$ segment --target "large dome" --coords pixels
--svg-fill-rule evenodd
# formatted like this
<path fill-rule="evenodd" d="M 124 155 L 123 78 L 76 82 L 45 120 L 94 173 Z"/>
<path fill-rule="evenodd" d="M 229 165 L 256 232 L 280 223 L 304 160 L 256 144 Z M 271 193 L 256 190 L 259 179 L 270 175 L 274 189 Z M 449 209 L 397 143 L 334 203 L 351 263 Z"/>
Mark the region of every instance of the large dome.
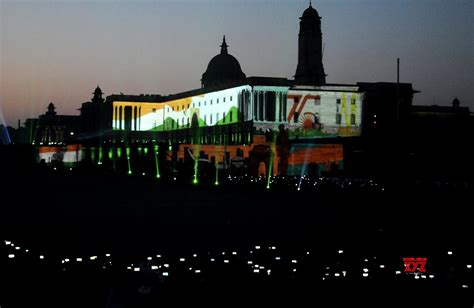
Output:
<path fill-rule="evenodd" d="M 241 67 L 237 59 L 228 53 L 226 41 L 225 40 L 225 35 L 221 47 L 221 53 L 212 58 L 207 67 L 206 72 L 202 76 L 202 86 L 205 87 L 213 86 L 239 80 L 245 79 L 246 75 L 242 72 Z"/>

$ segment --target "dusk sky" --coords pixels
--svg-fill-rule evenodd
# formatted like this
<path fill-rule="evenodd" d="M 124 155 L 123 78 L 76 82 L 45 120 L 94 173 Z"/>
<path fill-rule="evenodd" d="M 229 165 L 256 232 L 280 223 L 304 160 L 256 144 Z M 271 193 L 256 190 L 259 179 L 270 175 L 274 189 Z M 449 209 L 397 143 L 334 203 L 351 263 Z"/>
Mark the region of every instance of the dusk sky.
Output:
<path fill-rule="evenodd" d="M 219 53 L 222 36 L 226 35 L 230 53 L 238 59 L 246 76 L 293 77 L 297 65 L 299 18 L 310 3 L 305 0 L 146 0 L 68 0 L 54 1 L 32 0 L 0 0 L 0 124 L 5 123 L 16 127 L 18 121 L 44 113 L 49 102 L 56 104 L 58 114 L 79 114 L 81 103 L 89 100 L 98 83 L 106 95 L 122 93 L 129 94 L 152 93 L 165 95 L 199 88 L 201 76 L 211 58 Z M 324 52 L 323 60 L 328 83 L 385 82 L 396 82 L 396 58 L 401 58 L 400 81 L 412 83 L 414 88 L 422 92 L 415 95 L 414 104 L 425 105 L 449 105 L 455 96 L 473 111 L 474 101 L 469 92 L 474 85 L 474 0 L 317 0 L 312 3 L 322 17 Z"/>

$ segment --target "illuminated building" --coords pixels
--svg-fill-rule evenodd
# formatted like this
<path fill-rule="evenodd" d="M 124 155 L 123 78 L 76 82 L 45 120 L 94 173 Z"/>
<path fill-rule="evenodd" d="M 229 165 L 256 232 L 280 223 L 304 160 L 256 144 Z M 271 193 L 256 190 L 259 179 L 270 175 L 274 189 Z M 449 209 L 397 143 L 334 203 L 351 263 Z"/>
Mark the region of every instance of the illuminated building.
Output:
<path fill-rule="evenodd" d="M 101 89 L 97 87 L 91 102 L 84 103 L 81 108 L 82 132 L 78 139 L 87 146 L 86 157 L 101 164 L 109 159 L 114 166 L 121 153 L 127 152 L 125 164 L 129 173 L 133 173 L 133 162 L 142 155 L 133 147 L 150 142 L 160 145 L 161 159 L 168 156 L 174 161 L 192 158 L 196 161 L 202 159 L 211 162 L 218 169 L 226 169 L 233 160 L 244 160 L 250 174 L 259 175 L 311 174 L 318 175 L 322 172 L 347 170 L 352 167 L 352 152 L 359 151 L 358 138 L 371 135 L 372 130 L 383 134 L 409 111 L 414 91 L 409 84 L 381 83 L 360 83 L 348 85 L 326 83 L 322 59 L 321 19 L 317 11 L 310 5 L 300 19 L 298 62 L 294 80 L 271 77 L 246 77 L 237 59 L 230 52 L 224 35 L 220 53 L 211 59 L 201 79 L 202 88 L 167 96 L 146 94 L 136 95 L 110 95 L 104 101 Z M 124 148 L 118 152 L 114 150 L 119 145 Z"/>

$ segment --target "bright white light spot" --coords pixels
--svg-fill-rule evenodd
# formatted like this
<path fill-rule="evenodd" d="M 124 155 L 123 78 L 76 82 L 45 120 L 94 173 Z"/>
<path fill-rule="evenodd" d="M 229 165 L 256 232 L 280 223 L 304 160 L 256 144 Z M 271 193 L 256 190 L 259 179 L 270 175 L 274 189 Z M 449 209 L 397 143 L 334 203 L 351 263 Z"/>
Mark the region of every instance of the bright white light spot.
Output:
<path fill-rule="evenodd" d="M 213 258 L 211 258 L 210 261 L 213 262 L 216 260 Z"/>
<path fill-rule="evenodd" d="M 259 266 L 259 269 L 264 269 L 266 267 L 262 266 Z"/>
<path fill-rule="evenodd" d="M 271 269 L 267 270 L 267 274 L 270 275 L 271 274 L 271 270 L 269 270 Z"/>
<path fill-rule="evenodd" d="M 151 267 L 152 270 L 157 270 L 158 268 L 158 266 L 154 265 L 152 266 Z"/>
<path fill-rule="evenodd" d="M 274 260 L 278 260 L 282 259 L 278 256 L 274 258 L 276 259 Z"/>
<path fill-rule="evenodd" d="M 110 254 L 106 254 L 106 257 L 110 257 Z"/>
<path fill-rule="evenodd" d="M 251 264 L 249 265 L 253 264 L 253 261 L 247 261 L 247 264 Z"/>
<path fill-rule="evenodd" d="M 78 262 L 82 262 L 82 258 L 76 258 L 77 263 Z"/>
<path fill-rule="evenodd" d="M 311 253 L 308 251 L 305 253 L 308 255 Z"/>
<path fill-rule="evenodd" d="M 368 277 L 368 273 L 363 273 L 363 277 Z"/>
<path fill-rule="evenodd" d="M 421 275 L 422 280 L 423 279 L 426 279 L 427 278 L 426 275 Z"/>
<path fill-rule="evenodd" d="M 340 275 L 340 273 L 335 273 L 335 277 L 339 277 Z"/>
<path fill-rule="evenodd" d="M 164 267 L 168 268 L 169 266 L 169 264 L 164 264 Z"/>
<path fill-rule="evenodd" d="M 66 258 L 64 261 L 67 262 L 71 261 L 70 260 Z"/>
<path fill-rule="evenodd" d="M 401 271 L 396 271 L 395 274 L 397 275 L 401 274 Z"/>
<path fill-rule="evenodd" d="M 259 273 L 259 269 L 254 269 L 253 272 L 255 273 Z"/>
<path fill-rule="evenodd" d="M 384 265 L 380 265 L 380 268 L 385 268 L 385 266 Z"/>
<path fill-rule="evenodd" d="M 297 260 L 293 260 L 290 262 L 294 263 L 297 263 Z"/>
<path fill-rule="evenodd" d="M 429 275 L 429 278 L 433 279 L 434 277 L 434 275 Z"/>
<path fill-rule="evenodd" d="M 20 250 L 20 247 L 15 247 L 16 250 Z"/>
<path fill-rule="evenodd" d="M 224 260 L 224 263 L 229 263 L 229 260 Z"/>
<path fill-rule="evenodd" d="M 222 255 L 225 255 L 225 252 L 222 252 Z"/>
<path fill-rule="evenodd" d="M 139 272 L 140 270 L 140 268 L 134 268 L 135 273 L 136 272 Z"/>
<path fill-rule="evenodd" d="M 347 272 L 346 271 L 342 271 L 343 276 L 345 277 Z"/>
<path fill-rule="evenodd" d="M 186 261 L 185 260 L 185 258 L 180 258 L 179 260 L 182 262 Z"/>
<path fill-rule="evenodd" d="M 416 279 L 418 279 L 421 278 L 417 275 L 416 274 L 414 278 Z"/>
<path fill-rule="evenodd" d="M 363 269 L 364 272 L 368 272 L 368 269 L 366 268 Z"/>
<path fill-rule="evenodd" d="M 237 252 L 233 251 L 235 252 L 232 252 L 232 255 L 237 255 Z"/>
<path fill-rule="evenodd" d="M 325 273 L 325 276 L 329 276 L 329 273 Z"/>
<path fill-rule="evenodd" d="M 277 248 L 274 246 L 272 246 L 271 249 L 274 250 Z"/>
<path fill-rule="evenodd" d="M 338 250 L 338 253 L 341 254 L 343 253 L 343 250 Z"/>
<path fill-rule="evenodd" d="M 196 274 L 201 273 L 201 270 L 195 270 L 195 272 Z"/>
<path fill-rule="evenodd" d="M 454 253 L 452 251 L 448 251 L 447 253 L 448 255 L 452 255 Z"/>
<path fill-rule="evenodd" d="M 368 262 L 368 259 L 364 259 L 365 262 Z"/>
<path fill-rule="evenodd" d="M 197 254 L 193 254 L 193 257 L 197 257 Z"/>
<path fill-rule="evenodd" d="M 468 288 L 468 285 L 462 285 L 462 288 Z"/>
<path fill-rule="evenodd" d="M 260 249 L 260 246 L 255 246 L 255 249 L 258 249 L 256 250 Z"/>
<path fill-rule="evenodd" d="M 293 269 L 293 272 L 296 272 L 296 269 Z"/>
<path fill-rule="evenodd" d="M 193 268 L 191 267 L 189 267 L 189 271 L 192 271 Z"/>
<path fill-rule="evenodd" d="M 128 266 L 127 268 L 128 270 L 132 270 L 132 267 Z"/>
<path fill-rule="evenodd" d="M 39 256 L 40 259 L 44 259 L 44 256 L 42 255 Z"/>
<path fill-rule="evenodd" d="M 29 252 L 28 248 L 27 250 L 26 248 L 25 252 Z"/>
<path fill-rule="evenodd" d="M 97 259 L 97 256 L 92 256 L 91 255 L 90 260 L 94 260 Z"/>
<path fill-rule="evenodd" d="M 147 257 L 147 260 L 152 260 L 152 257 Z"/>
<path fill-rule="evenodd" d="M 473 268 L 472 267 L 472 265 L 468 264 L 466 267 L 469 269 Z"/>
<path fill-rule="evenodd" d="M 5 243 L 5 245 L 10 245 L 11 243 L 11 241 L 4 241 Z"/>
<path fill-rule="evenodd" d="M 155 257 L 160 258 L 161 258 L 161 255 L 158 255 Z"/>
<path fill-rule="evenodd" d="M 11 259 L 15 257 L 15 255 L 13 254 L 9 254 L 8 257 L 9 258 Z"/>
<path fill-rule="evenodd" d="M 169 276 L 169 273 L 167 272 L 163 272 L 162 275 L 165 276 Z"/>

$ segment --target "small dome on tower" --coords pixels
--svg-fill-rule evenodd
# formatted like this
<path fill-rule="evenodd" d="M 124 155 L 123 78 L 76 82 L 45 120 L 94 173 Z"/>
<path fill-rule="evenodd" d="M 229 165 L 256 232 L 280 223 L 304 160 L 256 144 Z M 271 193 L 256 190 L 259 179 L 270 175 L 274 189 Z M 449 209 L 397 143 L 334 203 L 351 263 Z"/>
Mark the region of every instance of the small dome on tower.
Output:
<path fill-rule="evenodd" d="M 93 94 L 96 95 L 102 95 L 103 93 L 98 84 Z"/>
<path fill-rule="evenodd" d="M 228 53 L 228 46 L 225 40 L 225 35 L 221 47 L 221 53 L 212 58 L 207 67 L 206 72 L 202 76 L 202 86 L 205 87 L 213 86 L 229 82 L 245 79 L 246 75 L 242 71 L 240 64 L 237 59 Z"/>
<path fill-rule="evenodd" d="M 303 13 L 302 18 L 312 17 L 316 17 L 318 18 L 320 17 L 317 11 L 317 10 L 312 7 L 311 3 L 310 1 L 310 5 Z"/>

